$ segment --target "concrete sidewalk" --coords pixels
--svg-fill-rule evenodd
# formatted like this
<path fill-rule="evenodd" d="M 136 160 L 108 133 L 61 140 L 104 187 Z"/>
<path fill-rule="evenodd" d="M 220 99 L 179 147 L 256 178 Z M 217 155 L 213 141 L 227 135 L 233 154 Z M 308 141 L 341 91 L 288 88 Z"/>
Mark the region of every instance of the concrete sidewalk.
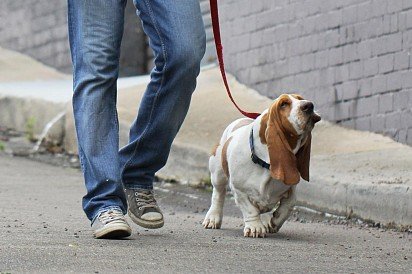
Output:
<path fill-rule="evenodd" d="M 305 273 L 309 270 L 315 273 L 341 272 L 346 273 L 376 273 L 389 272 L 409 273 L 412 268 L 412 234 L 381 230 L 376 228 L 313 222 L 307 219 L 288 220 L 279 232 L 263 239 L 243 238 L 241 213 L 232 199 L 227 198 L 222 230 L 205 230 L 201 224 L 210 202 L 210 192 L 172 184 L 155 183 L 157 199 L 165 215 L 165 226 L 156 230 L 143 229 L 131 223 L 133 234 L 127 240 L 94 240 L 89 223 L 81 209 L 81 197 L 86 193 L 80 171 L 41 163 L 18 157 L 11 157 L 0 153 L 0 236 L 0 273 L 266 273 L 270 272 L 291 273 Z"/>
<path fill-rule="evenodd" d="M 311 162 L 311 183 L 303 182 L 298 185 L 298 200 L 300 204 L 311 208 L 335 214 L 361 218 L 365 220 L 401 226 L 412 226 L 412 148 L 395 142 L 389 138 L 376 134 L 347 129 L 322 121 L 314 130 L 313 145 L 313 156 Z M 174 178 L 182 182 L 197 184 L 201 181 L 208 181 L 209 176 L 207 168 L 209 152 L 218 140 L 225 127 L 240 115 L 231 104 L 224 90 L 218 68 L 214 67 L 202 70 L 188 116 L 174 143 L 168 163 L 158 174 L 163 177 Z M 146 83 L 143 79 L 140 83 L 119 89 L 118 100 L 121 145 L 127 143 L 128 128 L 135 117 L 140 99 L 145 89 Z M 271 100 L 236 82 L 233 77 L 229 77 L 229 82 L 240 105 L 251 111 L 261 111 L 271 105 Z M 64 144 L 66 151 L 75 153 L 77 149 L 72 118 L 71 107 L 66 107 L 67 111 L 64 126 Z M 17 106 L 14 113 L 25 112 Z M 37 105 L 32 103 L 30 108 L 35 109 Z M 46 89 L 48 82 L 43 82 Z M 39 105 L 42 110 L 45 105 Z"/>

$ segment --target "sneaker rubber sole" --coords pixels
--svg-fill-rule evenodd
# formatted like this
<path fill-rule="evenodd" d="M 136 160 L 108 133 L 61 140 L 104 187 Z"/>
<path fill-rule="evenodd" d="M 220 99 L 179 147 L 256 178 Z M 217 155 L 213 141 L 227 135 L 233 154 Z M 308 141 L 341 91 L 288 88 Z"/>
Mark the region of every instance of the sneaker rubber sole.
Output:
<path fill-rule="evenodd" d="M 125 238 L 130 236 L 132 232 L 130 227 L 127 225 L 109 225 L 111 226 L 104 227 L 98 230 L 94 231 L 93 236 L 97 239 L 118 239 Z"/>
<path fill-rule="evenodd" d="M 128 214 L 132 221 L 138 225 L 144 228 L 151 229 L 157 229 L 163 227 L 164 223 L 164 219 L 163 219 L 156 221 L 148 221 L 137 217 L 129 211 Z"/>

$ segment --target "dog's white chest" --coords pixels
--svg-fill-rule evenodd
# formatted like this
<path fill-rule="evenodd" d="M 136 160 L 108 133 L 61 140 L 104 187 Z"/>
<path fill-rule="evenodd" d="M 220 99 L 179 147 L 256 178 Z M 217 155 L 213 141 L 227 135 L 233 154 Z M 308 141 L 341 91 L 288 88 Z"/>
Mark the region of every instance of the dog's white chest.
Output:
<path fill-rule="evenodd" d="M 291 186 L 285 184 L 271 178 L 266 182 L 261 185 L 259 191 L 259 195 L 255 201 L 262 209 L 261 210 L 262 214 L 263 212 L 272 210 L 281 199 L 287 195 L 289 190 Z"/>
<path fill-rule="evenodd" d="M 255 169 L 248 174 L 244 173 L 244 178 L 248 178 L 241 180 L 231 180 L 231 186 L 232 190 L 235 189 L 242 192 L 246 194 L 245 198 L 250 200 L 262 213 L 272 210 L 281 199 L 287 195 L 289 190 L 291 187 L 290 185 L 286 185 L 279 181 L 272 179 L 268 171 L 262 168 Z M 240 173 L 244 172 L 239 170 L 239 174 Z M 241 196 L 237 198 L 242 199 Z"/>
<path fill-rule="evenodd" d="M 277 201 L 284 196 L 286 192 L 290 189 L 291 185 L 287 185 L 279 181 L 272 179 L 271 179 L 267 187 L 267 195 L 269 195 L 273 200 L 277 200 Z"/>

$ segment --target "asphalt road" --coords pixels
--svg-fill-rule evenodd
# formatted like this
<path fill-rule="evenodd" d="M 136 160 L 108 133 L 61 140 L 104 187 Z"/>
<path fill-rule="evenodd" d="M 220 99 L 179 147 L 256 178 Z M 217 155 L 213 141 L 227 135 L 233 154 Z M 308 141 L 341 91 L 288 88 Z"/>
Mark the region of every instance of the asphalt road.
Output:
<path fill-rule="evenodd" d="M 81 209 L 81 198 L 84 193 L 82 177 L 78 170 L 53 166 L 22 158 L 13 158 L 0 153 L 0 273 L 31 272 L 74 272 L 97 273 L 120 272 L 171 273 L 191 273 L 195 272 L 226 273 L 289 272 L 302 273 L 343 272 L 347 273 L 390 272 L 412 273 L 412 234 L 381 230 L 377 228 L 365 228 L 349 225 L 288 221 L 279 233 L 263 239 L 243 238 L 242 233 L 242 223 L 239 210 L 234 206 L 233 200 L 229 199 L 225 207 L 226 213 L 221 230 L 204 230 L 201 223 L 208 206 L 210 193 L 171 184 L 157 184 L 156 189 L 158 200 L 165 214 L 166 226 L 157 230 L 145 230 L 133 225 L 134 233 L 128 240 L 96 240 L 92 238 L 90 226 Z"/>

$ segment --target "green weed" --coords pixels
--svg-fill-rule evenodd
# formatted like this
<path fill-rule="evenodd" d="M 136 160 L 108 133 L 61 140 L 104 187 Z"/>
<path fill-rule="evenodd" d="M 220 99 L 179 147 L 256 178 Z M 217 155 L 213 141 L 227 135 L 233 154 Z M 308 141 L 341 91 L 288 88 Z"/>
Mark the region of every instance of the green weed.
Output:
<path fill-rule="evenodd" d="M 36 140 L 34 132 L 36 123 L 36 118 L 34 117 L 29 117 L 27 121 L 26 122 L 25 128 L 26 130 L 26 137 L 29 141 L 33 142 L 37 141 Z"/>

